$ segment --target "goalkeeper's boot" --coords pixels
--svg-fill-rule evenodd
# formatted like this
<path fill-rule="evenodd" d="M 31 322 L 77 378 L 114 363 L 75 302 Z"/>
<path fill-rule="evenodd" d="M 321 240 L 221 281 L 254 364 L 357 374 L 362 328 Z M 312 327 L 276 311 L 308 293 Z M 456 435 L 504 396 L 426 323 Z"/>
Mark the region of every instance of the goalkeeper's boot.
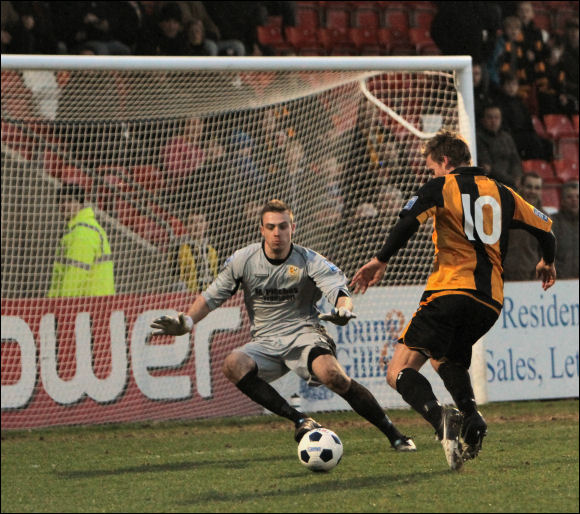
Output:
<path fill-rule="evenodd" d="M 295 435 L 295 440 L 298 444 L 303 436 L 308 432 L 317 428 L 322 428 L 322 426 L 312 418 L 306 417 L 307 418 L 302 418 L 296 422 Z"/>
<path fill-rule="evenodd" d="M 482 445 L 483 439 L 487 434 L 487 425 L 480 412 L 476 411 L 474 413 L 465 418 L 462 429 L 463 449 L 463 459 L 465 460 L 474 459 L 480 452 Z"/>
<path fill-rule="evenodd" d="M 442 418 L 440 430 L 440 441 L 443 447 L 448 464 L 452 470 L 459 471 L 462 467 L 464 462 L 460 438 L 463 416 L 459 410 L 451 407 L 443 407 Z"/>
<path fill-rule="evenodd" d="M 391 443 L 392 448 L 399 452 L 413 452 L 417 450 L 416 446 L 412 438 L 405 436 L 401 436 L 403 437 L 397 439 Z"/>

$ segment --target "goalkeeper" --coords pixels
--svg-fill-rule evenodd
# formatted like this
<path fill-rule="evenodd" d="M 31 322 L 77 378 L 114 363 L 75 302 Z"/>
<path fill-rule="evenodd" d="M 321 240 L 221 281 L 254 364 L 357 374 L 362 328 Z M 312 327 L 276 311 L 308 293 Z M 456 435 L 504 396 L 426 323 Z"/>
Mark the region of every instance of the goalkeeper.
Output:
<path fill-rule="evenodd" d="M 250 319 L 252 340 L 229 354 L 224 361 L 223 370 L 225 375 L 242 392 L 254 401 L 274 413 L 295 423 L 295 439 L 298 443 L 305 433 L 321 426 L 316 421 L 295 409 L 269 384 L 291 370 L 313 386 L 323 384 L 346 400 L 354 410 L 384 433 L 396 451 L 412 451 L 416 449 L 413 440 L 401 434 L 386 415 L 372 394 L 365 387 L 348 377 L 336 359 L 335 344 L 320 323 L 320 318 L 344 326 L 355 316 L 345 277 L 341 270 L 314 251 L 291 243 L 295 227 L 291 210 L 283 201 L 271 200 L 262 208 L 260 228 L 264 242 L 252 244 L 235 252 L 226 262 L 224 268 L 208 289 L 199 295 L 186 313 L 180 313 L 178 317 L 162 316 L 152 323 L 153 335 L 181 335 L 192 331 L 195 324 L 227 300 L 241 287 Z M 323 295 L 335 306 L 329 313 L 319 314 L 315 306 Z"/>

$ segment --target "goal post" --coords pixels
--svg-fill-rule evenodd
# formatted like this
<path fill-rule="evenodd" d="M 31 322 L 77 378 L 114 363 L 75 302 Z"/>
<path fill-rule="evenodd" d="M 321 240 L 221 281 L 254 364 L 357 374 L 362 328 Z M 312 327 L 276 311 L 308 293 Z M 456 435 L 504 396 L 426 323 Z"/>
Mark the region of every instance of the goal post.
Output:
<path fill-rule="evenodd" d="M 249 320 L 240 292 L 196 326 L 191 337 L 149 339 L 148 324 L 158 314 L 186 309 L 235 249 L 260 239 L 257 214 L 266 199 L 277 197 L 291 204 L 297 223 L 296 242 L 315 249 L 344 270 L 348 278 L 380 248 L 403 203 L 427 179 L 421 145 L 443 127 L 462 133 L 476 158 L 471 58 L 466 56 L 396 57 L 145 57 L 2 55 L 2 428 L 256 414 L 262 412 L 222 377 L 221 364 L 229 351 L 249 340 Z M 327 327 L 337 344 L 337 356 L 349 374 L 371 389 L 385 408 L 406 406 L 397 393 L 388 389 L 384 378 L 396 338 L 416 308 L 432 263 L 431 225 L 427 224 L 392 261 L 382 284 L 353 299 L 359 317 L 345 327 Z M 67 221 L 57 206 L 55 190 L 65 183 L 78 184 L 108 237 L 115 263 L 115 296 L 47 298 L 55 258 Z M 309 411 L 348 408 L 342 399 L 324 389 L 312 389 L 296 378 L 286 377 L 274 384 L 283 394 Z M 474 349 L 472 373 L 477 401 L 486 402 L 485 358 L 481 341 Z M 451 401 L 438 376 L 424 367 L 442 401 Z"/>

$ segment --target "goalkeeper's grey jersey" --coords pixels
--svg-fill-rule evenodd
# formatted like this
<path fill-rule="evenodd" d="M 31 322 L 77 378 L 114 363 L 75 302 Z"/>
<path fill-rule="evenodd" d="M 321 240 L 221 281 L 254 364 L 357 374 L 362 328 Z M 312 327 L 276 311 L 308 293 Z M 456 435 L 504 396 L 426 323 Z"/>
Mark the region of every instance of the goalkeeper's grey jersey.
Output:
<path fill-rule="evenodd" d="M 250 320 L 252 337 L 277 337 L 309 331 L 319 328 L 318 311 L 315 305 L 323 295 L 334 306 L 340 292 L 348 296 L 347 279 L 341 270 L 322 256 L 310 249 L 294 244 L 287 259 L 280 263 L 273 263 L 266 257 L 262 243 L 255 243 L 236 251 L 226 262 L 223 269 L 213 283 L 202 293 L 210 310 L 217 308 L 237 291 L 241 285 Z"/>

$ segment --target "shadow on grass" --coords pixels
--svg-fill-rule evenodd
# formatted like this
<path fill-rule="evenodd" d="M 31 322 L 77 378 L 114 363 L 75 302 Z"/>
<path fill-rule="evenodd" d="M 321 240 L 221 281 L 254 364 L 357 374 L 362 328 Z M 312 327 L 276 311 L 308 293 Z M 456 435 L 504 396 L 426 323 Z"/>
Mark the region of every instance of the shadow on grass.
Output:
<path fill-rule="evenodd" d="M 187 501 L 178 502 L 175 504 L 184 507 L 201 506 L 206 503 L 217 502 L 230 502 L 234 503 L 254 500 L 258 497 L 262 498 L 287 496 L 292 497 L 300 497 L 309 494 L 340 492 L 373 488 L 387 484 L 391 487 L 394 483 L 427 480 L 431 480 L 434 476 L 449 474 L 449 469 L 439 471 L 429 471 L 401 474 L 395 472 L 391 474 L 387 473 L 378 475 L 353 478 L 334 479 L 330 481 L 313 482 L 309 484 L 301 483 L 294 487 L 275 487 L 268 491 L 249 491 L 241 492 L 212 490 L 199 495 Z M 303 473 L 300 478 L 305 478 Z M 322 473 L 321 477 L 326 476 Z"/>
<path fill-rule="evenodd" d="M 100 470 L 83 470 L 61 471 L 55 471 L 54 475 L 61 479 L 75 479 L 92 478 L 130 474 L 153 473 L 177 471 L 184 471 L 200 469 L 206 467 L 221 467 L 229 469 L 244 469 L 253 463 L 260 462 L 271 462 L 275 457 L 263 457 L 239 460 L 215 461 L 216 460 L 182 462 L 158 464 L 151 464 L 147 463 L 137 466 L 133 466 L 121 468 Z"/>

